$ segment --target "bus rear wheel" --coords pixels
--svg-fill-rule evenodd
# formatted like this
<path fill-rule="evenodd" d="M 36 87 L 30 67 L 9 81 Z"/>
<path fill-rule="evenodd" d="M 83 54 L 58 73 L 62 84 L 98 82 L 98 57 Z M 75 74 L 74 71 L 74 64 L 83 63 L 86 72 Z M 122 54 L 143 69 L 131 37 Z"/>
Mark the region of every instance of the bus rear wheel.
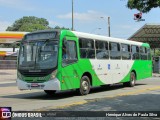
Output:
<path fill-rule="evenodd" d="M 44 90 L 44 92 L 48 95 L 54 95 L 56 92 L 56 90 Z"/>
<path fill-rule="evenodd" d="M 124 86 L 129 87 L 134 87 L 136 82 L 136 77 L 134 72 L 131 72 L 130 75 L 130 81 L 129 82 L 125 82 L 124 85 Z"/>
<path fill-rule="evenodd" d="M 91 86 L 89 77 L 87 76 L 83 76 L 81 79 L 80 83 L 80 87 L 79 91 L 80 95 L 87 95 L 90 91 Z"/>

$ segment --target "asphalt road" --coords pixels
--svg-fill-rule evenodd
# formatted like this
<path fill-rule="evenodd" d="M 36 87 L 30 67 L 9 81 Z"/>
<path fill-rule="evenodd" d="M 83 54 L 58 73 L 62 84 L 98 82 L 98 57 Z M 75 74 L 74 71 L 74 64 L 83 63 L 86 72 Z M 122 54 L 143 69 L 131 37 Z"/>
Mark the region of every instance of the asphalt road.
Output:
<path fill-rule="evenodd" d="M 0 106 L 3 107 L 12 107 L 13 112 L 14 111 L 68 111 L 160 111 L 160 77 L 154 77 L 142 80 L 143 81 L 137 81 L 137 83 L 135 87 L 124 87 L 120 84 L 111 86 L 112 87 L 102 87 L 92 88 L 91 93 L 86 96 L 80 96 L 75 92 L 77 91 L 71 91 L 59 92 L 54 95 L 55 96 L 50 96 L 46 95 L 43 91 L 39 90 L 27 91 L 20 91 L 18 90 L 15 82 L 11 76 L 11 81 L 4 82 L 4 81 L 0 82 Z M 95 119 L 99 119 L 103 120 L 104 119 L 127 119 L 125 120 L 131 119 L 135 119 L 135 118 L 127 118 L 119 117 L 121 118 L 107 117 L 108 118 L 102 117 L 104 118 L 93 118 Z M 142 117 L 141 119 L 160 119 L 158 118 Z M 73 117 L 71 118 L 65 118 L 66 119 L 70 120 L 74 119 L 78 119 Z M 86 119 L 90 120 L 92 118 L 88 117 L 90 118 L 77 118 L 80 119 Z M 56 119 L 63 120 L 64 118 L 64 117 L 60 118 L 61 117 L 57 118 L 54 119 Z M 53 119 L 54 118 L 47 118 L 49 119 Z M 136 119 L 140 119 L 141 118 L 137 118 Z"/>

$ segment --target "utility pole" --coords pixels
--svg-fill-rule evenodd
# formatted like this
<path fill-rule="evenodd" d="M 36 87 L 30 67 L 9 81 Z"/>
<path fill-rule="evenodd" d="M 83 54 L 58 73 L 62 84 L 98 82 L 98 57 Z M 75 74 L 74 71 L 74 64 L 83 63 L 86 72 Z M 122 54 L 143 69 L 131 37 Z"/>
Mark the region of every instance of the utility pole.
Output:
<path fill-rule="evenodd" d="M 108 17 L 108 35 L 110 38 L 110 17 Z"/>
<path fill-rule="evenodd" d="M 108 29 L 108 33 L 107 31 L 108 37 L 112 36 L 110 34 L 110 17 L 108 17 L 108 20 L 105 19 L 104 17 L 99 17 L 102 18 L 106 23 L 107 20 L 107 23 Z"/>
<path fill-rule="evenodd" d="M 74 5 L 73 0 L 72 1 L 72 32 L 74 29 L 74 18 L 73 11 L 74 9 L 73 6 L 74 8 L 73 3 Z"/>

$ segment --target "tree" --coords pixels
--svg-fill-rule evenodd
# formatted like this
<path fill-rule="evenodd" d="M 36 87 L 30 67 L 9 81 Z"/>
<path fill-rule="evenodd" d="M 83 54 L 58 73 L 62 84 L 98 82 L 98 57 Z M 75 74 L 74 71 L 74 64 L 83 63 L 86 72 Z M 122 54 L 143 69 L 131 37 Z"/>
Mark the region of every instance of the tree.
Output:
<path fill-rule="evenodd" d="M 48 26 L 49 24 L 49 23 L 46 19 L 42 18 L 38 18 L 33 16 L 26 16 L 22 18 L 15 21 L 12 26 L 10 26 L 5 30 L 8 31 L 21 31 L 32 32 L 37 30 L 52 29 Z"/>
<path fill-rule="evenodd" d="M 63 27 L 57 26 L 56 25 L 54 29 L 62 29 L 69 30 L 71 29 Z"/>
<path fill-rule="evenodd" d="M 128 0 L 127 7 L 130 9 L 136 9 L 140 11 L 141 12 L 145 13 L 149 12 L 152 8 L 160 7 L 160 0 Z"/>
<path fill-rule="evenodd" d="M 160 56 L 160 49 L 156 49 L 155 54 L 155 56 Z"/>

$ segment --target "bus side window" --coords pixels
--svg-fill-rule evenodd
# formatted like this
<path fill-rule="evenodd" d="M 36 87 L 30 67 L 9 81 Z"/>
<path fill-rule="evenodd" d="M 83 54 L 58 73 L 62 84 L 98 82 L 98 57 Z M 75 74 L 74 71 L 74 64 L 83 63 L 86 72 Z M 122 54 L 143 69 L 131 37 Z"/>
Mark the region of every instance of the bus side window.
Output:
<path fill-rule="evenodd" d="M 150 48 L 147 48 L 147 56 L 148 60 L 151 60 L 151 52 Z"/>
<path fill-rule="evenodd" d="M 62 48 L 62 57 L 63 61 L 62 59 L 62 65 L 65 66 L 72 63 L 76 62 L 78 60 L 77 57 L 77 48 L 76 50 L 77 46 L 76 48 L 76 43 L 77 42 L 73 41 L 67 40 L 69 41 L 63 42 L 65 43 Z"/>
<path fill-rule="evenodd" d="M 91 58 L 91 59 L 95 58 L 95 53 L 94 44 L 94 40 L 91 39 L 79 38 L 79 42 L 80 52 L 80 57 L 83 58 Z"/>
<path fill-rule="evenodd" d="M 134 45 L 131 46 L 132 55 L 132 59 L 135 60 L 139 60 L 140 59 L 139 56 L 139 47 Z"/>
<path fill-rule="evenodd" d="M 66 52 L 67 41 L 65 40 L 63 41 L 62 50 L 62 59 L 67 59 L 67 50 Z"/>
<path fill-rule="evenodd" d="M 125 44 L 121 44 L 121 47 L 122 59 L 131 59 L 130 46 L 130 45 Z"/>
<path fill-rule="evenodd" d="M 146 47 L 142 47 L 144 46 L 140 47 L 140 54 L 141 60 L 147 60 L 147 51 Z"/>
<path fill-rule="evenodd" d="M 108 42 L 104 41 L 101 41 L 97 40 L 96 42 L 95 40 L 96 48 L 96 58 L 99 59 L 109 59 L 108 45 Z"/>
<path fill-rule="evenodd" d="M 112 42 L 108 43 L 111 45 L 109 45 L 110 49 L 110 58 L 113 59 L 121 59 L 120 45 L 119 43 Z"/>

